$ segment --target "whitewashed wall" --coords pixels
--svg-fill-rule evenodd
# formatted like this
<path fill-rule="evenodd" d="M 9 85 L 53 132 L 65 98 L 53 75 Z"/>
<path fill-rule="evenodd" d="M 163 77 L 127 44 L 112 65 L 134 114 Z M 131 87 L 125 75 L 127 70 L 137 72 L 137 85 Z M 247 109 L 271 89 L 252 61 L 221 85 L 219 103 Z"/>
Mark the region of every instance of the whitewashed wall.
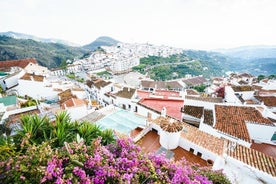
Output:
<path fill-rule="evenodd" d="M 205 160 L 209 159 L 215 161 L 215 160 L 217 156 L 216 154 L 198 145 L 187 140 L 183 138 L 180 138 L 179 142 L 179 146 L 188 151 L 190 150 L 190 148 L 194 149 L 193 155 L 194 153 L 194 156 L 195 154 L 196 156 L 199 151 L 202 155 L 202 157 L 201 158 Z"/>
<path fill-rule="evenodd" d="M 271 139 L 273 135 L 276 131 L 276 126 L 271 126 L 263 125 L 247 122 L 246 124 L 249 134 L 251 138 L 251 139 L 259 141 L 265 143 L 272 143 L 271 140 Z"/>
<path fill-rule="evenodd" d="M 26 80 L 18 80 L 19 85 L 14 88 L 17 89 L 17 90 L 20 96 L 24 96 L 27 95 L 35 99 L 39 99 L 43 98 L 48 99 L 48 97 L 52 97 L 51 98 L 56 96 L 57 98 L 58 91 L 53 91 L 53 88 L 51 87 L 46 87 L 43 82 L 32 81 Z"/>

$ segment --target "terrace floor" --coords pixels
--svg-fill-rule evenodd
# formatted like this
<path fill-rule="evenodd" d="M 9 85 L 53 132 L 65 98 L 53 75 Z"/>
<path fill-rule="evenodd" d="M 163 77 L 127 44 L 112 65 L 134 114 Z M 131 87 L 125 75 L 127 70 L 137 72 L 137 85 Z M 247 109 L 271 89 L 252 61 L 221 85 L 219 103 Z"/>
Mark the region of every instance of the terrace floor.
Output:
<path fill-rule="evenodd" d="M 137 144 L 141 146 L 144 151 L 148 153 L 149 152 L 156 152 L 161 146 L 159 142 L 159 136 L 156 131 L 151 131 L 145 135 L 142 139 L 137 142 Z M 194 164 L 198 164 L 201 166 L 207 166 L 207 165 L 206 161 L 199 157 L 184 149 L 180 147 L 175 148 L 177 149 L 172 150 L 170 150 L 174 152 L 174 160 L 177 161 L 183 158 L 183 157 L 190 163 Z"/>

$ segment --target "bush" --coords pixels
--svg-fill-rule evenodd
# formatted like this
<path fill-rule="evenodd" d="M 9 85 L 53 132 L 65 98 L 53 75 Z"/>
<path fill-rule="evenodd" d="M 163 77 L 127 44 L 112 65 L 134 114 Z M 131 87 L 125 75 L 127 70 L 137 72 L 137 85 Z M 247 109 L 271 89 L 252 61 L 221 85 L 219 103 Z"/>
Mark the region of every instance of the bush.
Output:
<path fill-rule="evenodd" d="M 38 146 L 34 145 L 30 145 L 25 154 L 21 156 L 16 156 L 0 163 L 0 183 L 7 183 L 94 183 L 203 183 L 205 184 L 219 181 L 220 182 L 227 181 L 222 173 L 217 174 L 207 169 L 202 170 L 197 167 L 192 167 L 183 160 L 176 162 L 166 159 L 164 155 L 144 154 L 139 146 L 135 145 L 130 139 L 118 139 L 114 144 L 110 144 L 106 146 L 101 145 L 101 139 L 95 139 L 89 147 L 85 145 L 83 141 L 69 143 L 65 143 L 65 146 L 57 149 L 51 148 L 48 141 Z"/>

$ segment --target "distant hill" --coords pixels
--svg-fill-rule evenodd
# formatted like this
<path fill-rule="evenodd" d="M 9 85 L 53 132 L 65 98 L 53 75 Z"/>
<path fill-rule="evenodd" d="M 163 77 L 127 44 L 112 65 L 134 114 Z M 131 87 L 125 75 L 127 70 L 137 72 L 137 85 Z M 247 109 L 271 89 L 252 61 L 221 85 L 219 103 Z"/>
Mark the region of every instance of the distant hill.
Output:
<path fill-rule="evenodd" d="M 254 59 L 267 58 L 276 58 L 276 46 L 242 46 L 244 47 L 240 47 L 228 49 L 222 49 L 214 50 L 228 56 L 233 57 L 235 57 L 250 60 Z"/>
<path fill-rule="evenodd" d="M 98 47 L 103 46 L 112 46 L 117 44 L 118 43 L 120 42 L 110 37 L 105 36 L 101 36 L 91 43 L 83 46 L 83 48 L 88 49 L 91 51 L 93 51 L 97 49 Z"/>
<path fill-rule="evenodd" d="M 248 72 L 254 75 L 258 75 L 263 74 L 265 75 L 276 74 L 276 46 L 245 46 L 241 47 L 228 49 L 221 49 L 215 50 L 229 57 L 234 58 L 240 62 L 234 62 L 233 66 L 239 66 L 239 71 Z"/>
<path fill-rule="evenodd" d="M 36 41 L 29 39 L 15 39 L 10 37 L 4 36 L 0 36 L 0 62 L 4 60 L 9 60 L 29 58 L 35 58 L 38 62 L 40 64 L 49 68 L 54 68 L 60 66 L 61 62 L 65 61 L 68 59 L 72 60 L 75 58 L 81 57 L 89 51 L 79 47 L 75 47 L 67 46 L 62 44 L 54 43 L 45 43 Z"/>
<path fill-rule="evenodd" d="M 49 43 L 57 43 L 70 46 L 74 46 L 75 47 L 80 45 L 74 43 L 59 39 L 51 38 L 42 38 L 31 35 L 9 31 L 10 32 L 0 32 L 0 36 L 5 36 L 17 39 L 31 39 L 35 41 Z"/>

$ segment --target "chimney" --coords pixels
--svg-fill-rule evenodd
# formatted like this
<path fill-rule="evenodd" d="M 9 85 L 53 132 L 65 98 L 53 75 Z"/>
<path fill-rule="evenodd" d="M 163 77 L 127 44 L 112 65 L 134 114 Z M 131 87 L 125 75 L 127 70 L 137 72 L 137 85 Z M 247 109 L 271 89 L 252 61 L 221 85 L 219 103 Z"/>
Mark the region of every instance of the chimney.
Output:
<path fill-rule="evenodd" d="M 166 107 L 163 107 L 161 112 L 161 116 L 164 117 L 166 117 Z"/>

